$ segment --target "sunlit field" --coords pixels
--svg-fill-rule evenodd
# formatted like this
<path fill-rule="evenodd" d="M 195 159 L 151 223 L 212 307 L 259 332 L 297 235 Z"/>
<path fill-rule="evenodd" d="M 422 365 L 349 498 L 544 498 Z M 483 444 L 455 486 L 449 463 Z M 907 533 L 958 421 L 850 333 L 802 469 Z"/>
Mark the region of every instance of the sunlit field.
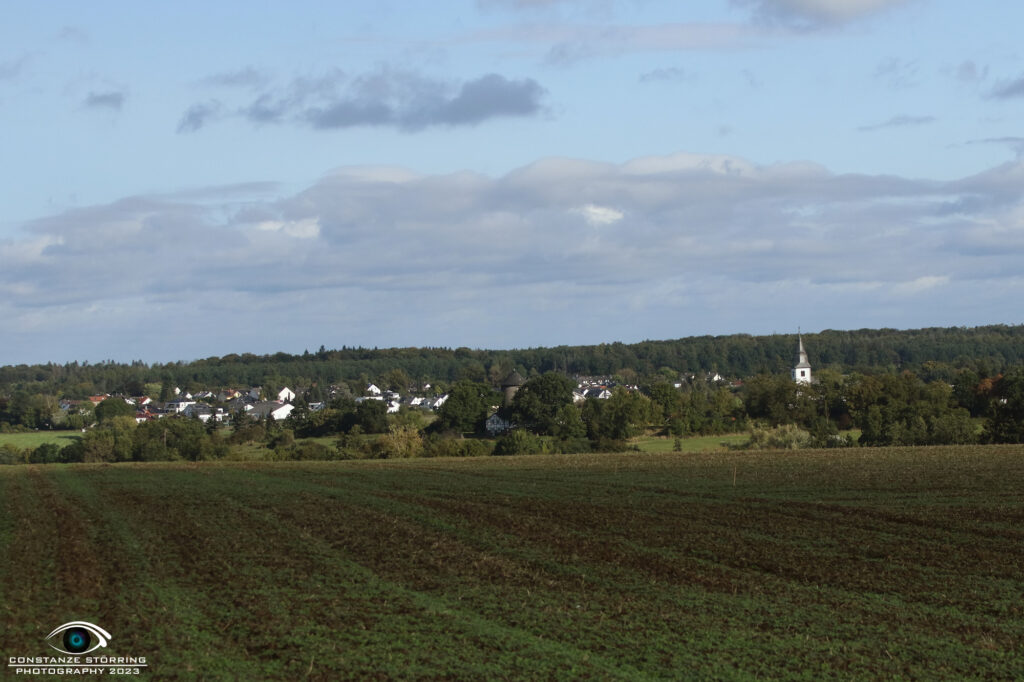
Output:
<path fill-rule="evenodd" d="M 43 638 L 58 625 L 75 619 L 96 623 L 112 634 L 104 656 L 146 656 L 151 679 L 547 678 L 648 679 L 1015 679 L 1024 672 L 1024 500 L 1024 446 L 748 453 L 645 453 L 390 461 L 10 466 L 0 468 L 0 624 L 3 657 L 55 655 Z"/>
<path fill-rule="evenodd" d="M 67 446 L 82 436 L 81 432 L 65 430 L 57 431 L 39 431 L 17 432 L 11 433 L 0 433 L 0 447 L 8 444 L 21 450 L 34 449 L 46 443 L 53 443 L 61 447 Z"/>

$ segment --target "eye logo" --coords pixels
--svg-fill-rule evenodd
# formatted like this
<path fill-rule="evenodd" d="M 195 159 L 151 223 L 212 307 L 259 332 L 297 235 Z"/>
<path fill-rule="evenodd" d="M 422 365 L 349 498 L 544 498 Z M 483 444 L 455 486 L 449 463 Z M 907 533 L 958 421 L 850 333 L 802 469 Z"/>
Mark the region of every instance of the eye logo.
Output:
<path fill-rule="evenodd" d="M 62 625 L 51 632 L 46 638 L 50 646 L 59 652 L 74 655 L 89 653 L 101 647 L 106 647 L 107 643 L 111 638 L 110 634 L 102 628 L 93 624 L 82 621 L 74 621 Z M 57 639 L 58 635 L 62 648 L 50 640 Z"/>

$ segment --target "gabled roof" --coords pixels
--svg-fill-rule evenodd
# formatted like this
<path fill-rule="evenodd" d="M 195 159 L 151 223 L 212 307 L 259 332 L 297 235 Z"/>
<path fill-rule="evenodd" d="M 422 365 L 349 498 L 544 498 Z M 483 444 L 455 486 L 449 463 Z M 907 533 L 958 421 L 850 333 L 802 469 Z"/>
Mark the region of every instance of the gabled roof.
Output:
<path fill-rule="evenodd" d="M 277 401 L 263 401 L 255 404 L 249 414 L 258 417 L 262 417 L 284 411 L 287 415 L 294 409 L 293 405 Z"/>

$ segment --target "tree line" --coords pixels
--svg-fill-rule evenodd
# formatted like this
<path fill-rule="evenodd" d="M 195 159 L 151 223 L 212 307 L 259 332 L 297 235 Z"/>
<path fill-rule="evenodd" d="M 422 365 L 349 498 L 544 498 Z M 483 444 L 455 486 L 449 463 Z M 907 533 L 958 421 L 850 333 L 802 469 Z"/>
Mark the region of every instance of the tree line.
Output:
<path fill-rule="evenodd" d="M 280 459 L 503 454 L 623 449 L 634 436 L 651 433 L 676 438 L 750 431 L 749 447 L 778 447 L 1021 442 L 1024 438 L 1024 326 L 997 326 L 963 329 L 828 331 L 803 337 L 816 371 L 814 385 L 797 385 L 789 379 L 796 339 L 793 335 L 704 337 L 669 341 L 504 351 L 457 349 L 347 349 L 266 356 L 240 355 L 163 365 L 105 363 L 0 367 L 0 430 L 82 429 L 98 423 L 70 447 L 43 446 L 28 452 L 5 446 L 0 461 L 144 461 L 154 459 L 210 459 L 224 456 L 233 446 L 254 445 Z M 210 389 L 254 385 L 306 387 L 285 423 L 237 416 L 229 432 L 195 420 L 165 419 L 134 426 L 134 409 L 119 398 L 62 409 L 59 402 L 101 392 L 168 397 L 173 386 Z M 450 396 L 434 419 L 413 408 L 389 416 L 381 402 L 353 400 L 371 380 L 400 392 L 429 382 Z M 485 420 L 503 400 L 497 388 L 513 368 L 528 378 L 509 404 L 502 405 L 497 415 L 516 428 L 496 439 L 482 438 Z M 573 401 L 574 374 L 607 375 L 621 384 L 608 400 Z M 729 384 L 707 380 L 710 372 L 743 379 Z M 309 410 L 311 401 L 327 402 L 326 410 Z"/>
<path fill-rule="evenodd" d="M 157 363 L 79 362 L 0 366 L 0 400 L 19 394 L 38 394 L 78 399 L 97 394 L 139 395 L 175 387 L 191 390 L 210 388 L 271 385 L 308 388 L 348 382 L 354 390 L 361 390 L 367 381 L 388 381 L 395 384 L 451 383 L 463 379 L 496 385 L 514 368 L 530 377 L 553 371 L 571 375 L 617 375 L 629 384 L 656 375 L 716 372 L 729 377 L 747 377 L 762 373 L 783 375 L 792 366 L 796 336 L 791 334 L 688 337 L 675 340 L 504 350 L 458 348 L 326 349 L 298 354 L 231 354 L 185 362 Z M 803 336 L 816 368 L 870 374 L 912 371 L 929 380 L 943 379 L 951 383 L 957 371 L 967 368 L 987 377 L 1024 363 L 1024 325 L 993 325 L 973 328 L 889 329 L 820 332 Z"/>
<path fill-rule="evenodd" d="M 325 409 L 312 411 L 301 398 L 287 420 L 253 419 L 242 412 L 233 418 L 230 430 L 192 418 L 167 418 L 135 424 L 134 409 L 119 398 L 109 398 L 94 408 L 98 426 L 87 431 L 77 442 L 62 449 L 49 444 L 24 452 L 8 446 L 0 449 L 0 463 L 33 462 L 94 462 L 221 459 L 235 446 L 255 447 L 263 459 L 332 459 L 493 455 L 627 450 L 631 438 L 645 433 L 673 437 L 750 432 L 748 447 L 765 448 L 923 445 L 1024 442 L 1024 366 L 990 377 L 981 377 L 971 369 L 960 370 L 953 385 L 941 379 L 928 380 L 913 372 L 866 374 L 821 370 L 814 385 L 795 384 L 788 375 L 757 374 L 738 386 L 700 380 L 675 384 L 657 376 L 637 388 L 618 386 L 609 398 L 574 402 L 575 381 L 561 372 L 547 372 L 528 379 L 508 401 L 486 383 L 463 379 L 450 386 L 449 397 L 433 419 L 415 408 L 388 415 L 383 401 L 355 401 L 349 396 L 336 397 Z M 484 437 L 485 425 L 497 403 L 502 403 L 496 414 L 513 428 L 495 439 Z"/>

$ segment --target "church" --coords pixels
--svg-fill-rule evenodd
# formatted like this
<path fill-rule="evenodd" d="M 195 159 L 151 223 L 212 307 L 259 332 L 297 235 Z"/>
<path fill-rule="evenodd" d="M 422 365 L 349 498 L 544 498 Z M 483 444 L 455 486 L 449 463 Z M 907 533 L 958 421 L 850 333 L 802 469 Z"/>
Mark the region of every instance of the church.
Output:
<path fill-rule="evenodd" d="M 808 357 L 802 342 L 802 336 L 798 334 L 798 351 L 796 364 L 792 370 L 792 379 L 798 384 L 812 384 L 812 372 Z"/>

